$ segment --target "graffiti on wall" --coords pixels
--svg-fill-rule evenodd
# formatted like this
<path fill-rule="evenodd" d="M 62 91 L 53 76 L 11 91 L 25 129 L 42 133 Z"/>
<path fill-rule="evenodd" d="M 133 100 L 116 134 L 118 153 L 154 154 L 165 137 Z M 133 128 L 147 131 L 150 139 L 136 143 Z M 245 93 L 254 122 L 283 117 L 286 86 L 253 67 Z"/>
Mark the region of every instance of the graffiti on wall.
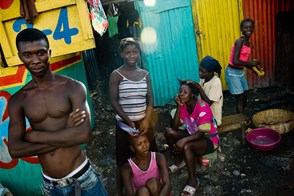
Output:
<path fill-rule="evenodd" d="M 5 169 L 10 169 L 15 167 L 18 163 L 18 159 L 12 159 L 8 151 L 8 128 L 9 124 L 8 107 L 8 102 L 11 96 L 9 92 L 4 91 L 0 91 L 0 109 L 1 113 L 0 118 L 0 128 L 1 132 L 0 149 L 1 154 L 0 159 L 0 168 Z M 30 157 L 22 157 L 21 159 L 24 161 L 34 164 L 39 163 L 38 158 L 34 156 Z M 29 130 L 30 126 L 28 121 L 26 118 L 26 129 Z"/>
<path fill-rule="evenodd" d="M 14 0 L 7 0 L 3 1 L 0 1 L 0 8 L 4 10 L 4 9 L 8 9 L 10 7 Z"/>

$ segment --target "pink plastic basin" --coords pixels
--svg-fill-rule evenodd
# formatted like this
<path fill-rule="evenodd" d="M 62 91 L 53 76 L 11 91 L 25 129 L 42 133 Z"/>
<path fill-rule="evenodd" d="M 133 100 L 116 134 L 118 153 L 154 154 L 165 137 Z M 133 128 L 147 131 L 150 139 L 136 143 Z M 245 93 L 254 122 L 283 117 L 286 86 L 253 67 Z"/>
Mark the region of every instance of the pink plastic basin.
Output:
<path fill-rule="evenodd" d="M 268 151 L 274 149 L 280 141 L 281 139 L 281 134 L 278 132 L 270 128 L 255 128 L 257 129 L 253 129 L 248 133 L 246 135 L 246 139 L 249 144 L 254 148 L 261 151 Z"/>

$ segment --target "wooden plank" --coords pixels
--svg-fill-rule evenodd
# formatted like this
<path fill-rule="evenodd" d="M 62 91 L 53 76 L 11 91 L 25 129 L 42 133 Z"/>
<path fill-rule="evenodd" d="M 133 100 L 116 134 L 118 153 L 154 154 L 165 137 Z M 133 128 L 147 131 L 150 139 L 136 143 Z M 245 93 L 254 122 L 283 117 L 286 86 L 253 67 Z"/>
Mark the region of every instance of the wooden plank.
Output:
<path fill-rule="evenodd" d="M 36 8 L 38 13 L 40 14 L 42 12 L 51 10 L 59 8 L 76 4 L 76 0 L 64 0 L 60 1 L 54 0 L 36 0 L 35 3 Z M 20 0 L 14 0 L 13 2 L 8 9 L 1 9 L 0 7 L 1 12 L 0 13 L 0 17 L 1 21 L 5 21 L 18 18 L 21 17 L 20 12 Z"/>
<path fill-rule="evenodd" d="M 104 0 L 101 1 L 103 5 L 105 5 L 115 3 L 126 2 L 130 2 L 130 0 L 113 0 L 103 1 Z"/>
<path fill-rule="evenodd" d="M 231 131 L 242 128 L 243 125 L 246 119 L 246 116 L 243 114 L 236 114 L 234 115 L 224 116 L 222 119 L 222 123 L 218 128 L 218 133 L 221 133 Z"/>
<path fill-rule="evenodd" d="M 222 123 L 218 128 L 218 133 L 223 133 L 236 130 L 239 129 L 241 129 L 241 141 L 243 145 L 246 143 L 245 138 L 245 120 L 247 119 L 245 115 L 243 114 L 234 114 L 236 115 L 224 116 L 222 119 Z"/>

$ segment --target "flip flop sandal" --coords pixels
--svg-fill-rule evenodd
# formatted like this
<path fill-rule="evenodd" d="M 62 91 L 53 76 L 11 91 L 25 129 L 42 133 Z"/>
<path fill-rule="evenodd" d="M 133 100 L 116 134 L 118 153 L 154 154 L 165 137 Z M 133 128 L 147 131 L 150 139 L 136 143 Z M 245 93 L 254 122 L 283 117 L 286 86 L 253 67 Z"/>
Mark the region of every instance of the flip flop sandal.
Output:
<path fill-rule="evenodd" d="M 178 166 L 174 164 L 175 165 L 170 166 L 169 169 L 171 172 L 172 173 L 174 173 L 185 166 L 186 164 L 184 160 L 182 163 L 178 165 Z"/>
<path fill-rule="evenodd" d="M 201 183 L 199 178 L 197 177 L 196 176 L 197 186 L 196 188 L 195 188 L 189 185 L 186 185 L 183 190 L 181 195 L 183 195 L 183 193 L 187 193 L 191 195 L 189 196 L 194 196 L 195 193 L 200 185 L 200 183 Z"/>
<path fill-rule="evenodd" d="M 183 193 L 187 193 L 191 195 L 189 196 L 193 196 L 195 194 L 196 190 L 197 189 L 189 185 L 186 185 L 183 190 L 182 193 L 183 196 Z"/>

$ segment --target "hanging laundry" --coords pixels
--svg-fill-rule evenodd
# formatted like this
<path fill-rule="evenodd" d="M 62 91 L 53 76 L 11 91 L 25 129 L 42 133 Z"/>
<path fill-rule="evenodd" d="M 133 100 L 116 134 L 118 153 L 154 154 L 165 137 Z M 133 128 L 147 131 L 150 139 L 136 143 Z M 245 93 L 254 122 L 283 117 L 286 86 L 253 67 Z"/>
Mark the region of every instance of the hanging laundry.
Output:
<path fill-rule="evenodd" d="M 108 21 L 102 5 L 100 1 L 101 0 L 87 0 L 87 1 L 89 5 L 90 13 L 90 17 L 92 24 L 92 26 L 97 33 L 101 36 L 105 33 L 108 27 Z"/>
<path fill-rule="evenodd" d="M 20 0 L 20 15 L 25 19 L 28 24 L 34 23 L 33 22 L 34 19 L 38 14 L 34 1 L 35 3 L 35 0 Z"/>
<path fill-rule="evenodd" d="M 117 16 L 118 14 L 118 5 L 113 3 L 108 7 L 107 14 L 107 16 Z"/>
<path fill-rule="evenodd" d="M 109 38 L 113 37 L 113 36 L 118 34 L 118 28 L 117 23 L 119 18 L 118 15 L 118 9 L 117 5 L 113 4 L 112 4 L 108 7 L 107 11 L 107 15 L 108 23 L 109 23 L 108 30 Z"/>
<path fill-rule="evenodd" d="M 109 38 L 113 37 L 113 36 L 118 34 L 118 28 L 117 24 L 119 17 L 117 16 L 108 16 L 108 20 L 109 24 L 108 30 Z"/>

